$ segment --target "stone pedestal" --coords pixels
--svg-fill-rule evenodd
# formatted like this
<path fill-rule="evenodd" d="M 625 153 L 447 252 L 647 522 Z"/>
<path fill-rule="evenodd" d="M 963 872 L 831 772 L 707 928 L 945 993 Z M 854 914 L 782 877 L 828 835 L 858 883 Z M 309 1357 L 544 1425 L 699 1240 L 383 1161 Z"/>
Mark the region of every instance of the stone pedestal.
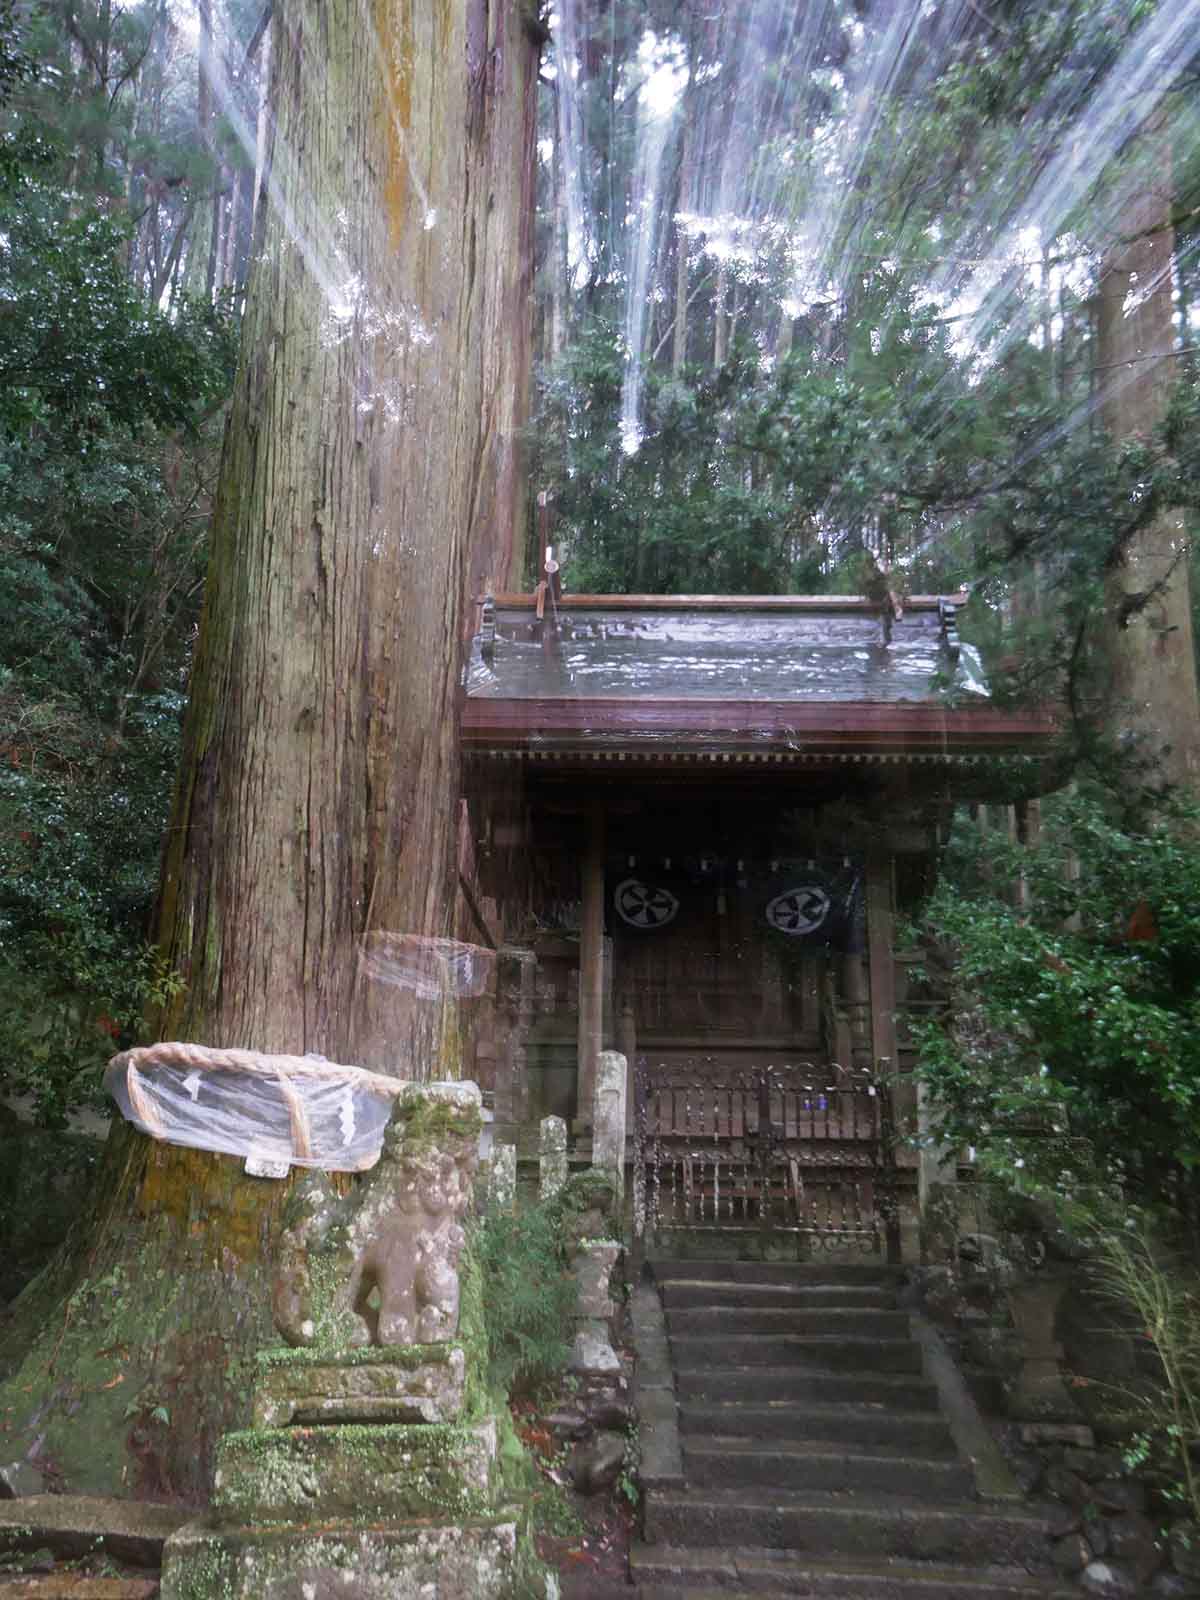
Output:
<path fill-rule="evenodd" d="M 309 1522 L 317 1512 L 323 1520 L 379 1523 L 429 1515 L 450 1516 L 486 1515 L 491 1511 L 490 1476 L 496 1449 L 495 1419 L 480 1424 L 343 1425 L 242 1431 L 226 1435 L 219 1444 L 210 1520 L 220 1527 Z"/>
<path fill-rule="evenodd" d="M 363 1600 L 491 1600 L 505 1591 L 513 1569 L 518 1529 L 511 1513 L 496 1504 L 493 1470 L 498 1440 L 495 1418 L 463 1422 L 465 1351 L 454 1344 L 325 1354 L 293 1349 L 262 1353 L 253 1411 L 260 1426 L 224 1436 L 218 1447 L 213 1499 L 207 1519 L 189 1524 L 165 1542 L 161 1600 L 314 1600 L 328 1595 Z"/>
<path fill-rule="evenodd" d="M 438 1524 L 426 1518 L 379 1528 L 323 1525 L 319 1528 L 290 1526 L 218 1530 L 193 1522 L 167 1540 L 160 1600 L 333 1600 L 476 1600 L 489 1600 L 503 1593 L 516 1551 L 517 1525 L 511 1517 L 495 1516 Z"/>
<path fill-rule="evenodd" d="M 322 1174 L 297 1189 L 297 1202 L 282 1238 L 274 1285 L 275 1323 L 291 1347 L 261 1352 L 257 1360 L 251 1429 L 228 1434 L 219 1442 L 213 1498 L 207 1520 L 189 1524 L 166 1542 L 163 1555 L 162 1600 L 462 1600 L 492 1600 L 510 1587 L 517 1542 L 516 1522 L 497 1502 L 493 1474 L 498 1429 L 494 1417 L 465 1416 L 472 1350 L 458 1339 L 459 1258 L 479 1131 L 479 1092 L 473 1084 L 413 1087 L 397 1099 L 379 1165 L 353 1194 L 338 1198 Z"/>
<path fill-rule="evenodd" d="M 462 1345 L 455 1343 L 383 1348 L 371 1347 L 340 1354 L 286 1348 L 258 1353 L 253 1418 L 255 1429 L 278 1429 L 290 1424 L 377 1423 L 449 1423 L 460 1417 L 464 1399 L 466 1359 Z"/>

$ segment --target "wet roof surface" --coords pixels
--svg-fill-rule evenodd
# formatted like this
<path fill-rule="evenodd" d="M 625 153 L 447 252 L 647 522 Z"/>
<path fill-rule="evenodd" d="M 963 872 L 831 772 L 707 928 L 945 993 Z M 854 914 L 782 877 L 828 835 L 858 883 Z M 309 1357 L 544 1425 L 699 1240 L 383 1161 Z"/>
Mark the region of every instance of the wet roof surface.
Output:
<path fill-rule="evenodd" d="M 987 693 L 975 650 L 963 645 L 956 664 L 945 643 L 937 609 L 909 610 L 888 625 L 879 613 L 778 613 L 668 609 L 605 609 L 566 608 L 539 625 L 530 608 L 497 608 L 491 661 L 485 660 L 479 637 L 474 640 L 467 675 L 467 695 L 481 699 L 577 699 L 628 698 L 845 702 L 940 702 L 948 686 L 985 698 Z"/>

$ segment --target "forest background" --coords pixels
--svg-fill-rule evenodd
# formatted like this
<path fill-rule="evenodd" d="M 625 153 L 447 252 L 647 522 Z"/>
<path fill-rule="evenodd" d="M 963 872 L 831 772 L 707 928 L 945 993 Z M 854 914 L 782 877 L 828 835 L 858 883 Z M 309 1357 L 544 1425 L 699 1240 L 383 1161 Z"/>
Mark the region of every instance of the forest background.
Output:
<path fill-rule="evenodd" d="M 573 590 L 898 594 L 972 586 L 966 629 L 983 650 L 997 697 L 1062 701 L 1069 711 L 1064 769 L 1086 773 L 1113 730 L 1104 691 L 1114 634 L 1187 586 L 1192 554 L 1181 532 L 1153 576 L 1114 597 L 1114 578 L 1143 537 L 1200 504 L 1200 141 L 1199 4 L 1103 0 L 700 4 L 692 0 L 566 0 L 525 20 L 542 42 L 536 231 L 535 400 L 527 437 L 529 555 L 553 541 Z M 206 567 L 206 539 L 263 178 L 272 3 L 61 0 L 10 4 L 0 11 L 0 1088 L 50 1126 L 97 1095 L 100 1066 L 175 982 L 147 942 Z M 1127 302 L 1165 292 L 1167 345 L 1112 358 Z M 1127 253 L 1150 238 L 1166 250 L 1158 281 L 1138 283 Z"/>

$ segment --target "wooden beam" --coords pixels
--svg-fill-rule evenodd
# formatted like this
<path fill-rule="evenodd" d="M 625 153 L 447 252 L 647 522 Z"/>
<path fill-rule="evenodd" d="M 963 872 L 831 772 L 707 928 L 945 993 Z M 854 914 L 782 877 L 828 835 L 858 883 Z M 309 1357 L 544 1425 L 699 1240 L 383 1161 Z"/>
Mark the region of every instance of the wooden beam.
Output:
<path fill-rule="evenodd" d="M 747 611 L 881 614 L 882 608 L 879 602 L 863 595 L 771 596 L 612 594 L 563 594 L 556 600 L 559 609 L 590 609 L 672 611 L 696 610 L 717 611 Z M 903 602 L 905 612 L 937 610 L 940 604 L 965 605 L 969 597 L 964 591 L 946 596 L 922 595 L 906 597 Z M 528 594 L 505 593 L 494 596 L 497 609 L 534 609 L 537 603 L 536 591 Z"/>
<path fill-rule="evenodd" d="M 1048 711 L 1011 712 L 988 707 L 955 707 L 897 702 L 816 702 L 688 699 L 642 696 L 635 698 L 599 697 L 592 699 L 557 697 L 514 699 L 467 697 L 463 703 L 462 726 L 464 744 L 510 744 L 517 747 L 548 739 L 610 743 L 623 736 L 632 739 L 659 738 L 665 747 L 672 738 L 687 738 L 692 747 L 699 735 L 736 750 L 740 745 L 761 753 L 777 742 L 792 750 L 893 750 L 897 753 L 1003 751 L 1046 745 L 1056 732 L 1056 721 Z"/>
<path fill-rule="evenodd" d="M 602 805 L 596 801 L 589 812 L 587 837 L 581 875 L 581 918 L 578 1020 L 577 1120 L 590 1128 L 597 1061 L 603 1046 L 604 974 L 603 970 L 605 815 Z"/>

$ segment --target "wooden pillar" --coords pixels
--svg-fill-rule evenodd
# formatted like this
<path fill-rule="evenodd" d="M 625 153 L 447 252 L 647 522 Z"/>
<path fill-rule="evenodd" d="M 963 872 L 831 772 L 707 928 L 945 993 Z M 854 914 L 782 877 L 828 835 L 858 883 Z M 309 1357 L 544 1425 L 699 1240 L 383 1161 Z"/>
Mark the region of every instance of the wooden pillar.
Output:
<path fill-rule="evenodd" d="M 596 802 L 589 811 L 582 875 L 578 1024 L 577 1120 L 590 1128 L 597 1061 L 603 1045 L 604 970 L 604 886 L 605 818 L 602 806 Z"/>
<path fill-rule="evenodd" d="M 898 1067 L 894 941 L 893 861 L 890 852 L 876 848 L 868 851 L 866 866 L 866 890 L 868 973 L 871 1013 L 871 1039 L 873 1066 L 882 1078 L 894 1075 Z M 885 1197 L 886 1250 L 889 1261 L 901 1260 L 900 1226 L 895 1191 Z M 885 1083 L 879 1087 L 887 1102 L 881 1109 L 881 1133 L 886 1143 L 894 1136 L 895 1120 L 890 1110 L 895 1100 L 893 1084 Z M 894 1179 L 894 1152 L 885 1148 L 883 1163 Z"/>
<path fill-rule="evenodd" d="M 867 931 L 872 1057 L 877 1069 L 881 1061 L 887 1061 L 885 1071 L 894 1072 L 897 1067 L 895 1011 L 894 924 L 891 855 L 881 849 L 868 852 L 866 871 Z"/>

